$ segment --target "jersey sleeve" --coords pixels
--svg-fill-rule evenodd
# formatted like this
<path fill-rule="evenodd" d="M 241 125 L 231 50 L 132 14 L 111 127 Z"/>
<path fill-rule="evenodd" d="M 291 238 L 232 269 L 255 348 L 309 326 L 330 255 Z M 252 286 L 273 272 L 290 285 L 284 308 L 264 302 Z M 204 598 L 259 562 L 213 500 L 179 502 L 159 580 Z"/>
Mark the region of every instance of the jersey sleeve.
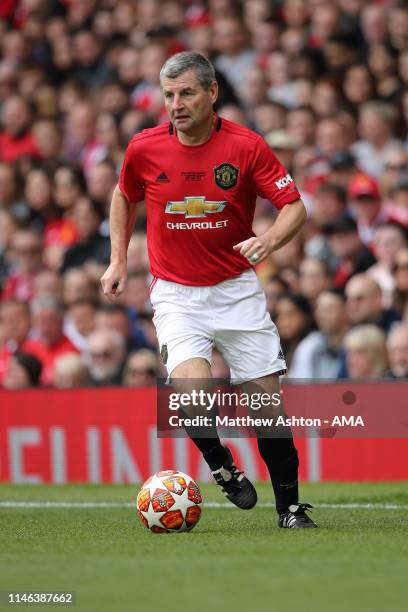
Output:
<path fill-rule="evenodd" d="M 121 191 L 125 196 L 129 203 L 133 203 L 138 202 L 144 199 L 144 191 L 143 184 L 138 167 L 140 168 L 141 159 L 138 159 L 137 148 L 133 139 L 129 144 L 126 151 L 124 160 L 119 177 L 119 187 Z"/>
<path fill-rule="evenodd" d="M 300 194 L 291 176 L 275 155 L 271 149 L 261 137 L 257 140 L 253 169 L 253 179 L 254 187 L 258 195 L 271 201 L 274 206 L 279 209 L 288 204 L 300 199 Z"/>

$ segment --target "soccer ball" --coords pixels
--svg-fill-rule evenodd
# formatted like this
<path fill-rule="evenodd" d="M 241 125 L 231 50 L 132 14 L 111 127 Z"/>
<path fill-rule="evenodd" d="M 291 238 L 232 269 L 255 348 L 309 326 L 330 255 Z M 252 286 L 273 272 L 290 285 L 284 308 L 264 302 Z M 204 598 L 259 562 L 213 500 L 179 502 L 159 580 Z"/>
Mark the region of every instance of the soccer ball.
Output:
<path fill-rule="evenodd" d="M 159 471 L 145 481 L 137 497 L 137 508 L 139 517 L 143 524 L 154 533 L 165 533 L 191 531 L 200 519 L 202 508 L 202 497 L 200 489 L 194 480 L 185 473 L 175 470 Z"/>

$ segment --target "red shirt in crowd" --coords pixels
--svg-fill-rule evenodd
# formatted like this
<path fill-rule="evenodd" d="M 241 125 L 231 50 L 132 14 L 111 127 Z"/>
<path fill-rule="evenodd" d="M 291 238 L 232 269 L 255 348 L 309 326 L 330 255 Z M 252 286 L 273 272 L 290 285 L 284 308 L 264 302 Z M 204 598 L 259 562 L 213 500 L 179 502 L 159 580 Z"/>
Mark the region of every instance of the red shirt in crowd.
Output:
<path fill-rule="evenodd" d="M 40 158 L 40 153 L 33 136 L 29 131 L 22 136 L 14 136 L 6 132 L 0 133 L 0 160 L 9 163 L 13 163 L 21 157 L 26 156 L 37 158 Z"/>
<path fill-rule="evenodd" d="M 12 354 L 14 354 L 17 350 L 22 352 L 26 352 L 26 343 L 29 341 L 24 341 L 21 345 L 17 346 L 16 342 L 6 342 L 0 349 L 0 385 L 2 384 L 5 373 L 7 368 L 8 362 Z"/>
<path fill-rule="evenodd" d="M 17 271 L 10 274 L 6 281 L 2 292 L 0 296 L 0 299 L 5 300 L 18 299 L 16 300 L 27 302 L 31 301 L 34 291 L 34 285 L 36 274 L 27 274 Z"/>
<path fill-rule="evenodd" d="M 189 146 L 181 144 L 171 123 L 142 131 L 129 142 L 118 185 L 130 204 L 145 200 L 147 211 L 147 237 L 151 272 L 156 277 L 182 284 L 200 286 L 213 285 L 240 274 L 251 266 L 247 259 L 232 249 L 234 245 L 253 236 L 252 225 L 257 195 L 267 199 L 278 209 L 301 198 L 291 177 L 262 138 L 253 131 L 232 122 L 218 118 L 210 139 L 199 146 Z"/>
<path fill-rule="evenodd" d="M 8 18 L 12 16 L 14 11 L 15 11 L 17 4 L 17 0 L 2 0 L 0 3 L 0 18 Z"/>
<path fill-rule="evenodd" d="M 67 353 L 78 353 L 79 351 L 67 337 L 61 336 L 58 342 L 50 347 L 45 345 L 41 340 L 29 340 L 24 343 L 24 351 L 33 354 L 42 362 L 43 368 L 41 378 L 41 385 L 51 385 L 53 382 L 53 376 L 54 364 L 57 358 Z"/>

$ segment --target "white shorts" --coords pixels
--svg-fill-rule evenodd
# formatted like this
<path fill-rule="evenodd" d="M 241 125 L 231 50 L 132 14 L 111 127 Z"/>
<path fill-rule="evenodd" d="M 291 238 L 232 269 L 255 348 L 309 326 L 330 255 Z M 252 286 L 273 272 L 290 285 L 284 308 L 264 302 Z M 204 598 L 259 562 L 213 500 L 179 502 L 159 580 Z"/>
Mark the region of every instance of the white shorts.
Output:
<path fill-rule="evenodd" d="M 237 384 L 275 373 L 286 373 L 286 365 L 280 345 L 279 334 L 267 311 L 265 295 L 258 278 L 253 270 L 249 269 L 239 276 L 212 286 L 197 287 L 184 285 L 155 278 L 151 285 L 151 301 L 154 313 L 153 321 L 156 329 L 162 356 L 169 374 L 181 363 L 192 358 L 205 358 L 211 365 L 212 347 L 216 347 L 230 368 L 232 381 Z"/>

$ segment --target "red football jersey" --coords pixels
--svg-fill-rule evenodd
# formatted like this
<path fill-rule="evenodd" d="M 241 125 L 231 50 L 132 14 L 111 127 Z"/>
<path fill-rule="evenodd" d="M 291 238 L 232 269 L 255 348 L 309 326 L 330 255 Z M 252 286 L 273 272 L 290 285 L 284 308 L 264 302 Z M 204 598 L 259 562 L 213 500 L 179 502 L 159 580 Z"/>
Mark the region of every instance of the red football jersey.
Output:
<path fill-rule="evenodd" d="M 240 253 L 233 250 L 234 245 L 254 235 L 252 225 L 257 195 L 269 199 L 278 209 L 299 199 L 300 195 L 291 177 L 262 138 L 254 132 L 230 121 L 218 119 L 210 139 L 199 146 L 189 146 L 181 144 L 171 123 L 146 130 L 133 137 L 128 146 L 119 181 L 119 187 L 130 204 L 144 200 L 147 208 L 147 235 L 149 256 L 152 274 L 159 278 L 187 285 L 204 286 L 213 285 L 238 275 L 252 266 Z"/>

